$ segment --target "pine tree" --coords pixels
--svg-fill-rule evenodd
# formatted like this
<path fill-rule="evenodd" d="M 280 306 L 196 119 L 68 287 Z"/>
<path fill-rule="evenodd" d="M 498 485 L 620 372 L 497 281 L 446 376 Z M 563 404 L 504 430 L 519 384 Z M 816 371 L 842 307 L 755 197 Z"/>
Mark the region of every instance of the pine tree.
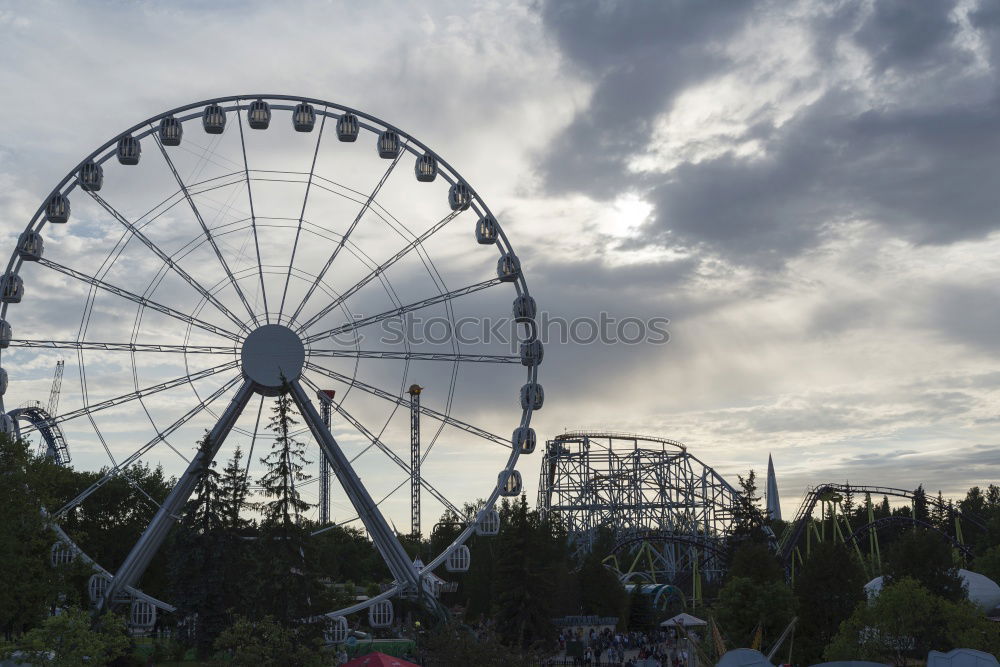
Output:
<path fill-rule="evenodd" d="M 181 612 L 192 620 L 190 638 L 200 656 L 208 655 L 215 638 L 228 624 L 224 571 L 227 556 L 224 509 L 218 473 L 214 461 L 201 471 L 191 499 L 187 502 L 173 545 L 177 554 L 171 568 L 173 595 Z M 207 432 L 199 445 L 202 450 L 210 448 L 209 434 Z"/>
<path fill-rule="evenodd" d="M 242 463 L 243 452 L 238 446 L 223 470 L 221 478 L 221 496 L 225 526 L 227 530 L 238 531 L 246 528 L 248 524 L 247 520 L 241 516 L 241 512 L 248 506 L 247 500 L 249 492 L 249 484 Z"/>
<path fill-rule="evenodd" d="M 286 626 L 305 615 L 309 604 L 308 595 L 316 587 L 315 579 L 309 576 L 305 558 L 306 532 L 301 523 L 302 515 L 310 506 L 299 494 L 295 485 L 308 477 L 302 472 L 310 462 L 304 459 L 305 446 L 293 437 L 291 432 L 298 422 L 294 417 L 293 403 L 286 385 L 275 401 L 269 426 L 275 436 L 271 452 L 260 460 L 267 468 L 259 481 L 265 501 L 261 504 L 262 518 L 260 548 L 262 598 L 267 610 Z"/>
<path fill-rule="evenodd" d="M 925 490 L 922 485 L 919 485 L 917 489 L 914 491 L 912 499 L 913 513 L 913 519 L 921 521 L 928 521 L 929 515 Z"/>
<path fill-rule="evenodd" d="M 263 524 L 272 529 L 277 529 L 283 538 L 289 538 L 301 522 L 301 516 L 311 505 L 302 499 L 294 484 L 308 478 L 302 471 L 311 462 L 304 459 L 305 446 L 291 435 L 292 427 L 299 423 L 293 416 L 294 410 L 289 392 L 285 389 L 275 400 L 269 427 L 276 435 L 271 452 L 260 460 L 268 468 L 259 481 L 264 497 L 270 499 L 262 504 Z"/>

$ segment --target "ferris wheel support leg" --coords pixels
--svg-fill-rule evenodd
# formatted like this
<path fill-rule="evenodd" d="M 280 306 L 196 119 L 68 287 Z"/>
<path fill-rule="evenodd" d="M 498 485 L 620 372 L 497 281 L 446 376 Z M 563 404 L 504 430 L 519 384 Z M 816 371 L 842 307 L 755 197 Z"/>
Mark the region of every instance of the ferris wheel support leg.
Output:
<path fill-rule="evenodd" d="M 254 392 L 252 383 L 245 380 L 208 436 L 209 447 L 200 449 L 194 457 L 122 564 L 109 584 L 99 610 L 104 611 L 111 608 L 118 593 L 127 587 L 135 585 L 166 538 L 204 471 L 209 466 Z"/>
<path fill-rule="evenodd" d="M 397 583 L 413 592 L 419 592 L 419 575 L 402 546 L 372 498 L 330 432 L 323 423 L 318 413 L 297 379 L 290 383 L 292 395 L 314 437 L 319 444 L 342 486 Z"/>

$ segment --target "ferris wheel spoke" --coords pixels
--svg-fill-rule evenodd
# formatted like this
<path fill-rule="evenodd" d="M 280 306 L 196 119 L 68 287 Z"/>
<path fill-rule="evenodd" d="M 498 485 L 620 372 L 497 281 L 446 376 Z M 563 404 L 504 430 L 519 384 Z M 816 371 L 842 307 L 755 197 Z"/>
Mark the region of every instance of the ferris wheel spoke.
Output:
<path fill-rule="evenodd" d="M 298 244 L 303 225 L 303 221 L 310 192 L 313 181 L 318 154 L 324 131 L 327 116 L 325 112 L 322 116 L 321 123 L 317 137 L 309 173 L 304 194 L 290 258 L 278 314 L 278 319 L 279 323 L 283 313 L 292 271 L 296 257 Z"/>
<path fill-rule="evenodd" d="M 194 201 L 188 188 L 183 181 L 171 158 L 165 149 L 158 136 L 154 132 L 153 137 L 158 147 L 183 194 L 225 273 L 251 318 L 255 324 L 259 324 L 259 320 L 255 314 L 245 294 L 233 274 L 208 226 L 205 222 L 198 207 Z"/>
<path fill-rule="evenodd" d="M 265 319 L 266 323 L 270 323 L 270 315 L 267 303 L 267 296 L 263 274 L 263 268 L 261 257 L 259 239 L 257 231 L 256 220 L 251 183 L 249 172 L 242 118 L 238 103 L 237 106 L 237 117 L 240 137 L 240 141 L 247 189 L 248 199 L 251 217 L 251 225 L 256 253 L 262 301 L 263 302 Z"/>
<path fill-rule="evenodd" d="M 432 297 L 361 319 L 327 330 L 308 336 L 302 340 L 306 345 L 321 339 L 350 332 L 382 321 L 437 304 L 450 301 L 455 298 L 477 292 L 502 283 L 499 278 L 494 278 L 447 292 L 441 293 Z"/>
<path fill-rule="evenodd" d="M 368 491 L 363 485 L 328 428 L 324 425 L 315 408 L 298 381 L 290 383 L 291 394 L 310 430 L 326 456 L 348 498 L 351 502 L 397 583 L 419 591 L 419 576 L 405 551 Z"/>
<path fill-rule="evenodd" d="M 193 288 L 206 300 L 213 305 L 241 329 L 246 329 L 245 324 L 238 318 L 210 292 L 166 254 L 141 231 L 103 198 L 94 191 L 88 191 L 92 198 L 144 245 Z"/>
<path fill-rule="evenodd" d="M 227 382 L 197 405 L 164 429 L 158 432 L 155 437 L 143 445 L 128 457 L 115 465 L 103 476 L 53 514 L 56 519 L 60 518 L 83 502 L 91 495 L 104 486 L 122 471 L 132 465 L 156 445 L 163 441 L 170 435 L 205 409 L 218 398 L 232 388 L 241 378 L 238 374 Z"/>
<path fill-rule="evenodd" d="M 410 401 L 385 390 L 325 368 L 306 360 L 305 368 L 332 379 L 401 406 L 409 407 Z M 420 412 L 436 420 L 457 428 L 510 449 L 511 445 L 507 439 L 476 426 L 421 405 Z"/>
<path fill-rule="evenodd" d="M 240 340 L 238 335 L 220 327 L 185 314 L 140 295 L 110 284 L 104 281 L 62 265 L 44 257 L 40 257 L 36 263 L 105 291 L 134 302 L 142 306 L 147 307 L 191 325 L 235 341 Z"/>
<path fill-rule="evenodd" d="M 345 358 L 364 358 L 394 360 L 407 360 L 461 362 L 498 363 L 519 363 L 521 359 L 518 355 L 459 354 L 449 353 L 401 352 L 370 350 L 340 350 L 311 348 L 308 352 L 309 356 L 314 357 Z"/>
<path fill-rule="evenodd" d="M 12 339 L 9 345 L 16 348 L 90 350 L 101 351 L 155 352 L 194 354 L 234 354 L 239 351 L 237 347 L 215 346 L 182 345 L 96 342 L 92 341 L 66 341 L 46 340 Z"/>
<path fill-rule="evenodd" d="M 134 585 L 142 575 L 154 555 L 162 544 L 202 475 L 209 466 L 254 392 L 252 384 L 245 379 L 211 431 L 205 438 L 205 446 L 200 448 L 122 564 L 109 584 L 101 605 L 101 610 L 107 610 L 114 604 L 116 593 L 126 587 Z"/>
<path fill-rule="evenodd" d="M 354 285 L 346 290 L 338 297 L 325 306 L 316 314 L 311 317 L 300 327 L 300 331 L 304 331 L 338 307 L 348 298 L 354 294 L 367 284 L 382 274 L 390 267 L 397 262 L 460 214 L 461 209 L 450 213 L 390 258 L 374 269 Z"/>
<path fill-rule="evenodd" d="M 364 204 L 347 230 L 316 277 L 297 308 L 290 319 L 294 321 L 302 311 L 324 277 L 353 231 L 370 207 L 402 156 L 406 151 L 402 148 L 392 161 L 380 180 L 366 200 Z"/>
<path fill-rule="evenodd" d="M 96 403 L 88 405 L 82 408 L 53 417 L 49 423 L 61 423 L 72 420 L 85 415 L 91 415 L 96 412 L 111 408 L 189 383 L 233 369 L 238 366 L 238 361 L 232 361 L 191 374 L 188 374 L 154 385 Z"/>
<path fill-rule="evenodd" d="M 390 448 L 385 444 L 359 421 L 339 404 L 332 402 L 331 407 L 346 420 L 368 440 L 374 446 L 380 450 L 408 476 L 412 476 L 412 468 Z M 457 507 L 425 479 L 421 477 L 420 482 L 422 487 L 447 508 L 457 512 Z M 302 380 L 316 391 L 320 389 L 306 378 Z M 353 464 L 368 448 L 349 460 Z"/>

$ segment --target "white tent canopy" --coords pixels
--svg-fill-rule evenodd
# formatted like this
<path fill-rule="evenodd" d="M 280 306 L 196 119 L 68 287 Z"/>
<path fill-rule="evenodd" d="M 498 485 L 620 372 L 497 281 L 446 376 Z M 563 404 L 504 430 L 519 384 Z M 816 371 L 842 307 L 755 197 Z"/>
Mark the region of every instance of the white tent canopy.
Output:
<path fill-rule="evenodd" d="M 702 627 L 707 626 L 707 622 L 686 613 L 681 613 L 665 621 L 660 624 L 661 627 L 674 627 L 680 625 L 686 628 L 693 627 Z"/>

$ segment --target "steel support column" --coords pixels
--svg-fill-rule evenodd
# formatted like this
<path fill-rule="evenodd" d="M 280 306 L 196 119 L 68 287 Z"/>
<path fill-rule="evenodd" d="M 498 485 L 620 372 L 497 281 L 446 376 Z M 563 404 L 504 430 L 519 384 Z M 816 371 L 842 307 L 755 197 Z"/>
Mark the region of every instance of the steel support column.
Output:
<path fill-rule="evenodd" d="M 419 575 L 399 541 L 381 513 L 375 502 L 362 483 L 329 430 L 323 426 L 321 418 L 298 380 L 290 382 L 291 394 L 313 435 L 331 464 L 340 483 L 397 583 L 413 592 L 419 592 Z"/>
<path fill-rule="evenodd" d="M 117 593 L 126 587 L 135 585 L 164 541 L 203 473 L 209 466 L 254 392 L 250 382 L 244 381 L 207 438 L 207 446 L 198 451 L 146 529 L 115 574 L 106 591 L 100 607 L 102 611 L 111 607 Z"/>

